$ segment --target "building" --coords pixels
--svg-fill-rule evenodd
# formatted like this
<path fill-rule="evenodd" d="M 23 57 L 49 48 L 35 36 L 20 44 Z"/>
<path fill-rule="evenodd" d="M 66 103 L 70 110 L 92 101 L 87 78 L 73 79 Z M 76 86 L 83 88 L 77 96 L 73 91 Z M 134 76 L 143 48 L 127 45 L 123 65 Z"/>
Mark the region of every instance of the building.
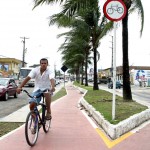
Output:
<path fill-rule="evenodd" d="M 129 66 L 129 71 L 131 84 L 135 85 L 139 85 L 141 82 L 142 86 L 150 86 L 150 67 L 148 66 Z M 116 66 L 116 80 L 123 80 L 123 70 L 122 66 L 118 66 L 117 68 Z M 108 77 L 112 77 L 112 69 L 110 68 L 106 68 L 108 69 L 99 70 Z"/>
<path fill-rule="evenodd" d="M 14 58 L 0 58 L 0 75 L 5 77 L 12 76 L 17 76 L 19 73 L 20 68 L 22 64 L 22 61 Z"/>

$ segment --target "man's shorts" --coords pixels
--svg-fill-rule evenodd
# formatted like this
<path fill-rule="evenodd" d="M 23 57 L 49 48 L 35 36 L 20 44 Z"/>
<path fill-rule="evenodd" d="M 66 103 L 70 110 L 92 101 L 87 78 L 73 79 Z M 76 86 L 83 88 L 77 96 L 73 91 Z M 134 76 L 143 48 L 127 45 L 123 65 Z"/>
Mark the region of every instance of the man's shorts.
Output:
<path fill-rule="evenodd" d="M 40 89 L 36 91 L 31 94 L 31 96 L 35 96 L 39 98 L 34 98 L 36 97 L 32 98 L 29 98 L 29 103 L 30 103 L 34 102 L 38 104 L 41 100 L 42 96 L 42 93 L 43 93 Z M 40 97 L 38 97 L 39 95 Z M 40 96 L 40 95 L 41 95 L 41 96 Z"/>

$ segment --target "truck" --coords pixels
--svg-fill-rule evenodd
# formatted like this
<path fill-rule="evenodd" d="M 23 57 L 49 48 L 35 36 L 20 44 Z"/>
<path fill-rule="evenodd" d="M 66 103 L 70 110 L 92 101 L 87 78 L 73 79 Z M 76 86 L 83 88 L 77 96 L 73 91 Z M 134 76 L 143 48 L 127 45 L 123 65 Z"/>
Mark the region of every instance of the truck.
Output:
<path fill-rule="evenodd" d="M 103 83 L 106 84 L 108 83 L 108 78 L 106 76 L 102 76 L 104 77 L 99 78 L 99 84 Z"/>
<path fill-rule="evenodd" d="M 19 84 L 21 84 L 21 83 L 28 75 L 32 69 L 35 69 L 31 67 L 23 67 L 21 68 L 20 69 L 18 78 L 19 80 Z M 27 82 L 26 86 L 33 87 L 34 87 L 35 83 L 35 79 L 31 79 Z"/>
<path fill-rule="evenodd" d="M 98 72 L 98 83 L 101 84 L 102 83 L 107 84 L 108 82 L 108 76 L 107 78 L 104 72 Z"/>

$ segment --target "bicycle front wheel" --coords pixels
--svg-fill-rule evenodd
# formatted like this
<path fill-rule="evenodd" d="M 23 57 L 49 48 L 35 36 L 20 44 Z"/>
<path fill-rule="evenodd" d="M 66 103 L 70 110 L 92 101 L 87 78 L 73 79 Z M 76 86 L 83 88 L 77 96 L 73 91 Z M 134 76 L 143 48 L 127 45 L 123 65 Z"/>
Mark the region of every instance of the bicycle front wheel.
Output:
<path fill-rule="evenodd" d="M 47 112 L 46 107 L 43 107 L 42 112 L 43 128 L 44 132 L 47 133 L 48 132 L 50 128 L 51 120 L 47 120 L 46 118 L 46 114 Z"/>
<path fill-rule="evenodd" d="M 25 135 L 27 143 L 31 146 L 34 146 L 37 140 L 39 131 L 38 122 L 38 118 L 33 117 L 31 112 L 29 112 L 29 114 L 27 116 L 25 126 Z"/>

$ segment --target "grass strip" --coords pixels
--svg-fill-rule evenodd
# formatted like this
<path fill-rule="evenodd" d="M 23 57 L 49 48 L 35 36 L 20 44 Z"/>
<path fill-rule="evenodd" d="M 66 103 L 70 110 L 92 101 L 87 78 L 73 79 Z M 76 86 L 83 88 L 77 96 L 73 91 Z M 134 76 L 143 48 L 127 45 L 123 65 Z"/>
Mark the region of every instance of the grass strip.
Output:
<path fill-rule="evenodd" d="M 112 120 L 112 98 L 113 94 L 104 90 L 98 89 L 100 90 L 93 90 L 93 88 L 92 86 L 88 86 L 80 85 L 79 83 L 75 82 L 74 83 L 75 85 L 85 89 L 88 90 L 88 91 L 85 96 L 84 99 L 96 109 L 96 111 L 98 111 L 103 115 L 105 119 L 109 121 L 110 123 L 115 124 L 119 123 L 119 122 L 124 120 L 135 114 L 139 113 L 147 109 L 149 107 L 140 104 L 134 101 L 129 101 L 125 102 L 122 97 L 116 95 L 116 105 L 115 120 Z"/>
<path fill-rule="evenodd" d="M 15 129 L 19 127 L 25 123 L 17 122 L 0 122 L 0 137 Z"/>
<path fill-rule="evenodd" d="M 66 95 L 67 93 L 65 88 L 63 87 L 59 90 L 61 91 L 59 91 L 53 96 L 52 97 L 52 101 L 54 101 Z"/>

